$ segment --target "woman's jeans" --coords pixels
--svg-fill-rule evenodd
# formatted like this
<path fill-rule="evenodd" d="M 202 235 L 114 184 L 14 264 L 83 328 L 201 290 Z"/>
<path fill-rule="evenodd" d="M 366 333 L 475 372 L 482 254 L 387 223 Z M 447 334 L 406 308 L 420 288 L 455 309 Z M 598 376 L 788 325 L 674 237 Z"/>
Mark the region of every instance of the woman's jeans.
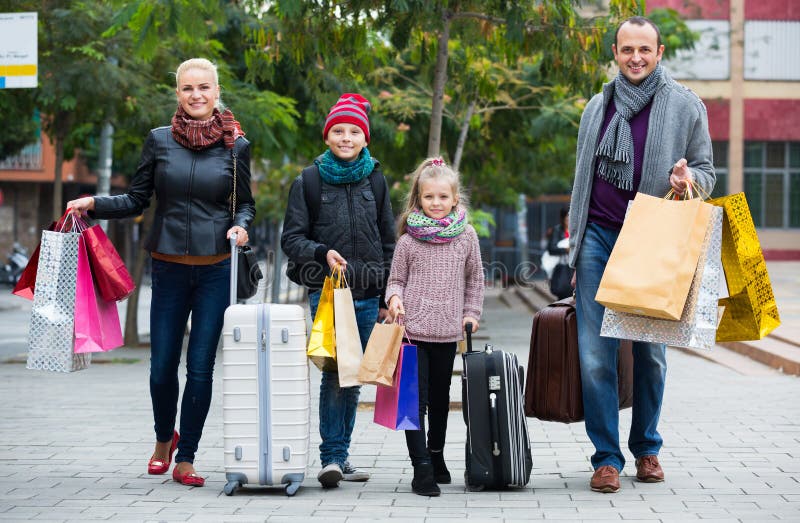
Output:
<path fill-rule="evenodd" d="M 444 448 L 450 401 L 449 393 L 456 350 L 456 342 L 440 343 L 411 341 L 417 346 L 419 394 L 419 408 L 420 430 L 405 430 L 405 437 L 413 467 L 425 463 L 432 463 L 428 449 L 440 451 Z M 428 415 L 427 445 L 425 433 L 425 421 L 426 406 Z"/>
<path fill-rule="evenodd" d="M 178 372 L 185 329 L 191 311 L 192 325 L 187 349 L 186 382 L 182 398 L 178 450 L 175 461 L 193 463 L 211 401 L 213 368 L 225 311 L 229 304 L 230 258 L 212 265 L 187 265 L 152 259 L 152 298 L 150 315 L 151 342 L 150 388 L 155 424 L 156 439 L 161 442 L 171 441 L 176 419 L 179 388 Z"/>
<path fill-rule="evenodd" d="M 319 412 L 319 429 L 321 438 L 320 451 L 320 459 L 322 468 L 332 463 L 337 463 L 342 469 L 346 460 L 347 462 L 352 432 L 354 427 L 357 407 L 360 391 L 360 386 L 340 388 L 337 372 L 322 372 L 322 379 L 320 387 Z M 378 317 L 379 297 L 354 300 L 357 324 L 363 351 Z M 321 294 L 321 290 L 309 291 L 309 302 L 312 318 L 316 315 Z"/>
<path fill-rule="evenodd" d="M 605 465 L 610 465 L 621 471 L 626 463 L 619 446 L 619 407 L 617 366 L 619 340 L 599 336 L 605 307 L 594 300 L 600 281 L 619 232 L 589 222 L 577 258 L 576 304 L 578 335 L 586 431 L 596 450 L 591 460 L 595 469 Z M 663 344 L 633 342 L 634 365 L 633 408 L 628 447 L 636 459 L 646 455 L 657 455 L 662 445 L 662 439 L 657 430 L 664 390 L 666 373 L 666 350 Z"/>

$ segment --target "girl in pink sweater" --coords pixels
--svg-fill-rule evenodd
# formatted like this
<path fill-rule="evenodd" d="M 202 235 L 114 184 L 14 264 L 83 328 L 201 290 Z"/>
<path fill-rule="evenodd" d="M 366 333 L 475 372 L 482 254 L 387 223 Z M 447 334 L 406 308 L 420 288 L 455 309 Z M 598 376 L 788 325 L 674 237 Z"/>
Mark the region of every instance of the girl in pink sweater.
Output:
<path fill-rule="evenodd" d="M 457 342 L 462 339 L 465 324 L 470 322 L 477 331 L 483 303 L 483 273 L 477 233 L 468 223 L 465 197 L 461 194 L 459 176 L 440 158 L 426 159 L 414 172 L 406 207 L 398 222 L 398 237 L 385 294 L 391 317 L 404 319 L 407 337 L 418 347 L 420 431 L 404 431 L 414 471 L 412 490 L 418 495 L 437 496 L 441 493 L 437 483 L 451 483 L 451 476 L 442 457 L 449 409 L 449 392 Z M 426 407 L 428 414 L 427 442 L 424 427 Z"/>

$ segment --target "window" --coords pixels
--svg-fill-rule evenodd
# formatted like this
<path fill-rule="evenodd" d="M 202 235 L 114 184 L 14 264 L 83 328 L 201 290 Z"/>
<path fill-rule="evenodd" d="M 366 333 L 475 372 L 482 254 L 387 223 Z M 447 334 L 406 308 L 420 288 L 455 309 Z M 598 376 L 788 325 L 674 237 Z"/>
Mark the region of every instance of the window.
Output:
<path fill-rule="evenodd" d="M 800 142 L 745 142 L 744 163 L 744 189 L 754 222 L 757 227 L 776 228 L 800 228 Z"/>
<path fill-rule="evenodd" d="M 699 39 L 691 50 L 680 50 L 671 58 L 662 62 L 674 77 L 678 79 L 707 80 L 727 80 L 730 76 L 730 24 L 728 20 L 686 20 L 685 22 L 689 29 L 699 35 Z M 697 57 L 703 57 L 700 61 Z"/>
<path fill-rule="evenodd" d="M 712 198 L 723 196 L 728 194 L 728 150 L 729 146 L 728 142 L 720 142 L 716 141 L 712 142 L 713 154 L 713 160 L 716 176 L 716 182 L 713 190 L 711 194 Z"/>
<path fill-rule="evenodd" d="M 800 54 L 796 51 L 800 45 L 800 22 L 793 20 L 747 20 L 744 27 L 744 80 L 800 80 Z"/>

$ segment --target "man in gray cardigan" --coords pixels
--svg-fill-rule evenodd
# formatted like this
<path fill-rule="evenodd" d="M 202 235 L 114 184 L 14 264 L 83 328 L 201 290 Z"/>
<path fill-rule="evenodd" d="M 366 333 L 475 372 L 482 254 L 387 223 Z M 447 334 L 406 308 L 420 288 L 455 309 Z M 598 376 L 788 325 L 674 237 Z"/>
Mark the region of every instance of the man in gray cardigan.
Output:
<path fill-rule="evenodd" d="M 682 195 L 688 181 L 693 181 L 710 194 L 715 182 L 711 144 L 705 107 L 696 95 L 670 78 L 659 64 L 664 50 L 658 28 L 647 18 L 633 17 L 620 24 L 612 48 L 620 73 L 589 101 L 582 116 L 578 137 L 576 169 L 569 216 L 570 240 L 570 265 L 576 269 L 573 279 L 576 291 L 579 348 L 587 435 L 597 449 L 591 459 L 595 471 L 590 482 L 591 490 L 613 494 L 620 489 L 619 474 L 626 462 L 619 444 L 617 360 L 618 340 L 599 336 L 604 307 L 594 300 L 601 277 L 622 225 L 628 202 L 638 192 L 663 197 L 671 188 Z M 634 342 L 634 402 L 628 447 L 636 460 L 637 480 L 647 482 L 664 481 L 664 475 L 657 457 L 662 444 L 657 428 L 663 396 L 666 371 L 665 345 Z"/>

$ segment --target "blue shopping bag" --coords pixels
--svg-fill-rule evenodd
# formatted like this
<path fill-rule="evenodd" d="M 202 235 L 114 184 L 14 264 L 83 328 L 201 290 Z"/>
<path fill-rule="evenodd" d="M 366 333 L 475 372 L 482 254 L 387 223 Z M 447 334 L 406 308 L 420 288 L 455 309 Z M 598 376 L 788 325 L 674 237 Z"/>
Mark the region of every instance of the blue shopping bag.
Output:
<path fill-rule="evenodd" d="M 394 430 L 420 430 L 418 369 L 417 346 L 405 342 L 401 347 L 400 354 L 391 386 L 377 385 L 374 415 L 374 422 L 378 424 Z"/>

